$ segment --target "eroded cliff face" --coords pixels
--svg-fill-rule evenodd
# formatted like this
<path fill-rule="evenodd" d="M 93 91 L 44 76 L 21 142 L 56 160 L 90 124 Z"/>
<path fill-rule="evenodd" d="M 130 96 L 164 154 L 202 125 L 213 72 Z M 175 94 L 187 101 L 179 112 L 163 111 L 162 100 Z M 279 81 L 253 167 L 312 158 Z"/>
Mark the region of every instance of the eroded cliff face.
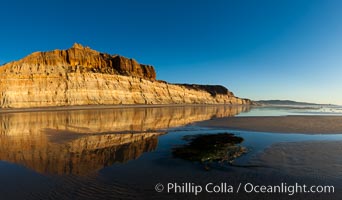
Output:
<path fill-rule="evenodd" d="M 105 53 L 101 53 L 76 43 L 69 49 L 65 50 L 56 50 L 48 52 L 36 52 L 20 60 L 6 64 L 3 67 L 2 73 L 14 75 L 19 75 L 18 78 L 27 75 L 37 75 L 35 78 L 59 74 L 64 77 L 65 74 L 78 72 L 79 73 L 96 73 L 116 75 L 123 75 L 143 78 L 150 80 L 156 80 L 156 72 L 152 66 L 140 64 L 133 59 L 129 59 L 118 55 L 110 55 Z"/>
<path fill-rule="evenodd" d="M 233 93 L 221 86 L 210 86 L 192 85 L 172 84 L 162 81 L 156 81 L 156 74 L 154 68 L 151 66 L 139 64 L 135 60 L 116 55 L 111 55 L 98 52 L 87 47 L 76 44 L 68 50 L 56 50 L 49 52 L 37 52 L 30 55 L 21 60 L 6 64 L 0 68 L 1 79 L 0 80 L 0 107 L 5 108 L 17 108 L 78 105 L 117 104 L 251 104 L 251 100 L 235 97 Z"/>

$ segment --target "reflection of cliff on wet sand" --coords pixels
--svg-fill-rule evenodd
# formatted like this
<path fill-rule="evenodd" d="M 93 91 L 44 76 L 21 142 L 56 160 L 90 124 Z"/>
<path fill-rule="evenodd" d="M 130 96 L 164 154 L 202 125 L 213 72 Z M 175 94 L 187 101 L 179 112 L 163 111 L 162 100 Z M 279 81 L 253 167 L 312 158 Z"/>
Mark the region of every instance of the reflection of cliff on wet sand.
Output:
<path fill-rule="evenodd" d="M 216 117 L 224 117 L 233 116 L 248 110 L 248 107 L 238 106 L 225 106 L 191 106 L 147 108 L 106 109 L 101 110 L 80 110 L 72 111 L 40 112 L 12 113 L 0 114 L 0 135 L 35 135 L 46 129 L 51 129 L 61 131 L 70 131 L 80 133 L 118 132 L 129 131 L 146 131 L 181 126 L 197 121 L 207 120 Z"/>
<path fill-rule="evenodd" d="M 86 136 L 66 142 L 58 143 L 50 142 L 45 138 L 41 137 L 25 138 L 6 136 L 0 136 L 0 158 L 3 160 L 23 165 L 36 171 L 41 173 L 60 174 L 86 174 L 100 169 L 106 166 L 112 165 L 114 163 L 121 163 L 138 157 L 145 152 L 153 151 L 157 146 L 158 141 L 157 136 L 163 133 L 136 133 L 134 134 L 129 133 L 125 134 L 110 134 Z"/>
<path fill-rule="evenodd" d="M 161 133 L 153 130 L 168 128 L 185 125 L 197 121 L 206 120 L 215 117 L 233 116 L 247 109 L 246 107 L 208 106 L 189 106 L 183 107 L 141 108 L 66 111 L 52 112 L 8 113 L 0 115 L 0 160 L 3 160 L 23 165 L 41 173 L 74 174 L 85 174 L 102 168 L 117 162 L 124 162 L 139 157 L 142 153 L 154 150 L 157 146 L 158 139 L 157 138 Z"/>

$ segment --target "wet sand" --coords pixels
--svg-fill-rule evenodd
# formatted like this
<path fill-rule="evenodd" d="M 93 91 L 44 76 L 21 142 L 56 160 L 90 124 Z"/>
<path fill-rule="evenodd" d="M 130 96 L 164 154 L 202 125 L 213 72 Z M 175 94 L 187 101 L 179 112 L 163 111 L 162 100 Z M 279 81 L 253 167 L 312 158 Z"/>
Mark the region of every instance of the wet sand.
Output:
<path fill-rule="evenodd" d="M 341 172 L 342 162 L 341 154 L 342 152 L 342 141 L 316 141 L 314 142 L 287 142 L 274 144 L 258 155 L 258 156 L 250 162 L 256 165 L 261 165 L 282 171 L 293 176 L 308 176 L 314 177 L 319 176 L 323 178 L 333 178 L 341 180 L 342 176 L 342 170 Z"/>
<path fill-rule="evenodd" d="M 197 125 L 201 126 L 210 127 L 217 127 L 234 129 L 252 131 L 264 132 L 285 133 L 295 133 L 318 134 L 342 134 L 342 116 L 277 116 L 273 117 L 233 117 L 219 118 L 197 123 Z"/>

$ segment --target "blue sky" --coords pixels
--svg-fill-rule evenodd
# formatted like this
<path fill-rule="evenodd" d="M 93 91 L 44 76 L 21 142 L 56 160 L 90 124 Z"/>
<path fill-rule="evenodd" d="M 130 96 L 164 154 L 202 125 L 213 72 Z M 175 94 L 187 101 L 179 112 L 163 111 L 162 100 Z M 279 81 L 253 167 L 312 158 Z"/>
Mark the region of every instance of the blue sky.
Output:
<path fill-rule="evenodd" d="M 35 51 L 44 51 L 56 49 L 67 49 L 77 42 L 103 52 L 134 58 L 140 62 L 155 66 L 158 78 L 169 82 L 209 84 L 218 84 L 226 86 L 238 96 L 254 99 L 288 99 L 313 102 L 342 104 L 342 1 L 336 0 L 239 0 L 162 0 L 133 0 L 117 1 L 103 0 L 89 1 L 56 0 L 44 1 L 32 0 L 28 1 L 4 0 L 0 2 L 0 28 L 0 63 L 17 60 Z"/>

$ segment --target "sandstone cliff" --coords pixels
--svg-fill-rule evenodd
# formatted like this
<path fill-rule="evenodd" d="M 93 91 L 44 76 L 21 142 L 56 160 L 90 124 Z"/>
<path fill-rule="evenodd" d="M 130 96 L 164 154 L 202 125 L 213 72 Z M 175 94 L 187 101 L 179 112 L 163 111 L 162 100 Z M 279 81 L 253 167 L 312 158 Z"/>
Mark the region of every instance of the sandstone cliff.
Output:
<path fill-rule="evenodd" d="M 36 52 L 26 57 L 21 60 L 8 63 L 0 67 L 0 108 L 7 108 L 43 107 L 52 106 L 88 105 L 107 104 L 251 104 L 251 101 L 247 99 L 240 99 L 227 89 L 221 86 L 209 86 L 177 84 L 170 84 L 166 82 L 156 80 L 156 72 L 152 66 L 139 64 L 135 60 L 116 55 L 111 55 L 98 52 L 87 47 L 76 44 L 68 50 L 56 50 L 48 52 Z"/>

